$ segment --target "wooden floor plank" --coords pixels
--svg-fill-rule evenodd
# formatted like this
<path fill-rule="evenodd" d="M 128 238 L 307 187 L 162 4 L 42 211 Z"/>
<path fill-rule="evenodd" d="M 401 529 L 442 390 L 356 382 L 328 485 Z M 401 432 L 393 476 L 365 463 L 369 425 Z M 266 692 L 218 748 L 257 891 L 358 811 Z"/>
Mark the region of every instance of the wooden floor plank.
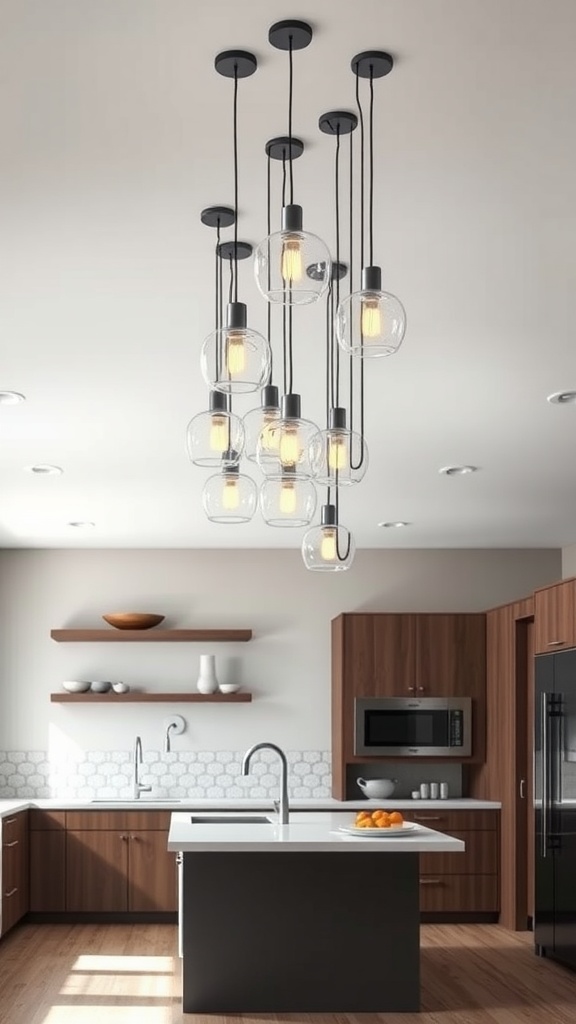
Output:
<path fill-rule="evenodd" d="M 422 928 L 422 1012 L 418 1014 L 270 1014 L 227 1016 L 182 1014 L 180 963 L 176 953 L 177 934 L 173 925 L 20 925 L 0 943 L 0 1021 L 9 1024 L 112 1024 L 252 1024 L 460 1024 L 576 1024 L 576 975 L 533 954 L 531 934 L 509 932 L 494 926 L 426 926 Z"/>

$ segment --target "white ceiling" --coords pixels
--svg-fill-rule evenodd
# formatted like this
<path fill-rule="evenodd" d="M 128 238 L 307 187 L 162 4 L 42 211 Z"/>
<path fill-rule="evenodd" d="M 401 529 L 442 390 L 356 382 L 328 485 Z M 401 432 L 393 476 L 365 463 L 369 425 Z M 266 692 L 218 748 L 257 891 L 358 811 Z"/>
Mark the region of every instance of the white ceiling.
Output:
<path fill-rule="evenodd" d="M 200 344 L 213 325 L 213 233 L 198 220 L 203 206 L 232 202 L 231 82 L 214 73 L 213 58 L 222 48 L 251 48 L 260 59 L 257 75 L 240 83 L 240 237 L 256 243 L 266 234 L 264 142 L 286 132 L 287 57 L 267 44 L 267 27 L 281 17 L 309 18 L 316 33 L 310 48 L 296 55 L 294 129 L 308 149 L 294 168 L 297 200 L 305 207 L 305 226 L 333 244 L 332 188 L 333 142 L 316 129 L 321 112 L 355 105 L 350 58 L 363 49 L 381 47 L 396 56 L 394 72 L 376 84 L 376 256 L 384 271 L 384 287 L 401 297 L 409 316 L 406 338 L 396 357 L 367 363 L 367 424 L 370 464 L 364 483 L 341 496 L 341 516 L 361 547 L 559 547 L 576 541 L 575 406 L 552 406 L 545 399 L 551 392 L 576 388 L 576 81 L 574 0 L 326 0 L 292 6 L 278 0 L 1 0 L 0 53 L 0 388 L 24 392 L 26 404 L 0 407 L 0 547 L 297 547 L 302 531 L 270 529 L 257 517 L 248 526 L 216 526 L 205 520 L 200 497 L 206 473 L 190 465 L 185 451 L 185 424 L 208 404 L 199 369 Z M 323 414 L 323 309 L 306 307 L 296 311 L 295 389 L 303 393 L 304 414 L 319 422 Z M 241 267 L 240 289 L 254 327 L 265 331 L 266 311 L 247 263 Z M 438 468 L 463 462 L 480 467 L 474 476 L 445 478 Z M 37 477 L 23 468 L 37 463 L 56 463 L 66 471 L 59 477 Z M 381 530 L 381 520 L 408 520 L 406 530 Z M 89 534 L 68 527 L 70 520 L 95 521 Z M 241 413 L 258 403 L 252 395 L 236 403 Z"/>

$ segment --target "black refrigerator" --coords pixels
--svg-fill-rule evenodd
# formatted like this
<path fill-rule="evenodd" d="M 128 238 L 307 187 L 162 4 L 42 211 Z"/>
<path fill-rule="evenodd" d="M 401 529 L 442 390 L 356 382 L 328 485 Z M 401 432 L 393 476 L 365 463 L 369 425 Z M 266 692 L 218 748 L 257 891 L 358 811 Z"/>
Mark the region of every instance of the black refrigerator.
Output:
<path fill-rule="evenodd" d="M 536 953 L 553 958 L 576 971 L 576 648 L 552 654 L 538 655 L 535 660 L 535 745 L 534 772 L 535 838 L 535 897 L 534 930 Z"/>

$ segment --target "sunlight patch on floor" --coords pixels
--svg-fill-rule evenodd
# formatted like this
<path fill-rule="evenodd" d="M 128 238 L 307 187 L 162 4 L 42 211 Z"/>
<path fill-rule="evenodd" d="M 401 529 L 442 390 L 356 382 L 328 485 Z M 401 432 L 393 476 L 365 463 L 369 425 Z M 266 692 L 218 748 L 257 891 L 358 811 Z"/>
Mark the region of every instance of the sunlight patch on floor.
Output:
<path fill-rule="evenodd" d="M 72 968 L 73 971 L 96 973 L 101 972 L 111 972 L 115 974 L 128 973 L 167 974 L 172 975 L 174 971 L 174 958 L 169 956 L 138 955 L 138 956 L 120 954 L 116 955 L 101 955 L 83 954 L 77 958 Z"/>
<path fill-rule="evenodd" d="M 44 1018 L 42 1024 L 93 1024 L 105 1014 L 106 1024 L 170 1024 L 173 1019 L 173 1008 L 172 1004 L 163 1007 L 155 1006 L 151 1007 L 143 1006 L 137 1001 L 131 1006 L 105 1006 L 91 1004 L 73 1005 L 54 1005 Z"/>

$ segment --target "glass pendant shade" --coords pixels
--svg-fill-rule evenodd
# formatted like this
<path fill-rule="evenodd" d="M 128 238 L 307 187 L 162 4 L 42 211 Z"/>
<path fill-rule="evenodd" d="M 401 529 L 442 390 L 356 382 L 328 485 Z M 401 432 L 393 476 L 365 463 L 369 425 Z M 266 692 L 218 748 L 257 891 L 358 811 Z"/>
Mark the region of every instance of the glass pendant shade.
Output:
<path fill-rule="evenodd" d="M 202 497 L 204 510 L 208 519 L 213 522 L 224 524 L 238 524 L 250 521 L 255 513 L 257 501 L 257 486 L 252 478 L 244 474 L 240 474 L 238 464 L 224 468 L 222 472 L 209 477 L 205 484 Z"/>
<path fill-rule="evenodd" d="M 307 304 L 318 300 L 326 291 L 331 277 L 331 257 L 326 244 L 317 236 L 302 229 L 302 207 L 292 204 L 282 208 L 282 230 L 270 235 L 259 244 L 256 250 L 254 263 L 256 283 L 261 293 L 269 302 L 290 305 Z M 311 267 L 314 273 L 307 273 Z"/>
<path fill-rule="evenodd" d="M 310 459 L 310 445 L 313 437 L 318 432 L 318 428 L 312 421 L 301 419 L 301 408 L 300 395 L 292 393 L 282 396 L 280 418 L 260 434 L 257 446 L 257 462 L 266 477 L 281 477 L 287 470 L 300 479 L 309 479 L 314 475 Z"/>
<path fill-rule="evenodd" d="M 361 434 L 348 429 L 346 425 L 346 409 L 337 407 L 330 410 L 329 425 L 328 429 L 319 432 L 312 439 L 310 449 L 310 459 L 316 483 L 328 486 L 349 486 L 360 482 L 364 477 L 368 463 L 368 451 L 366 443 Z"/>
<path fill-rule="evenodd" d="M 309 525 L 315 514 L 317 499 L 316 489 L 311 479 L 299 479 L 292 473 L 287 471 L 279 477 L 269 478 L 264 481 L 260 489 L 259 501 L 261 514 L 267 525 L 275 527 L 303 527 Z"/>
<path fill-rule="evenodd" d="M 280 418 L 280 411 L 278 389 L 275 385 L 269 385 L 262 389 L 262 399 L 261 406 L 248 412 L 243 419 L 245 437 L 244 454 L 249 460 L 256 462 L 258 443 L 262 436 L 262 460 L 277 460 L 279 436 L 273 430 Z"/>
<path fill-rule="evenodd" d="M 349 568 L 353 561 L 355 552 L 355 546 L 353 537 L 347 529 L 337 523 L 335 505 L 328 504 L 322 507 L 320 526 L 310 529 L 304 536 L 302 544 L 302 556 L 306 568 L 313 571 L 330 572 L 344 571 Z"/>
<path fill-rule="evenodd" d="M 373 266 L 362 269 L 362 289 L 350 295 L 339 304 L 336 316 L 336 330 L 338 341 L 344 351 L 360 358 L 368 358 L 392 355 L 397 351 L 403 340 L 406 328 L 406 314 L 401 302 L 397 297 L 381 290 L 381 268 Z"/>
<path fill-rule="evenodd" d="M 271 355 L 268 341 L 262 334 L 247 327 L 246 304 L 237 302 L 232 302 L 227 305 L 226 325 L 212 332 L 204 341 L 201 352 L 201 368 L 204 379 L 211 389 L 229 394 L 250 393 L 263 387 L 269 376 Z"/>
<path fill-rule="evenodd" d="M 186 438 L 187 449 L 190 460 L 197 466 L 208 468 L 220 468 L 238 463 L 243 450 L 245 435 L 242 419 L 229 411 L 229 397 L 219 392 L 211 391 L 209 402 L 209 409 L 194 416 L 188 424 Z"/>

